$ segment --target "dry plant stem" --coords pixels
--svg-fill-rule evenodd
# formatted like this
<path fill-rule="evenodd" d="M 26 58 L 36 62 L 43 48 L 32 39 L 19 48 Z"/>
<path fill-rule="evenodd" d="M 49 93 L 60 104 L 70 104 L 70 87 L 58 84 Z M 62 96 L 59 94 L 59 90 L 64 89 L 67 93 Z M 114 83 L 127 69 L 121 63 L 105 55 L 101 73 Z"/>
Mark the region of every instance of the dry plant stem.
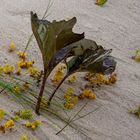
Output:
<path fill-rule="evenodd" d="M 70 76 L 68 74 L 66 75 L 65 76 L 61 81 L 54 91 L 51 95 L 48 101 L 48 106 L 50 106 L 50 104 L 55 94 L 64 81 Z"/>
<path fill-rule="evenodd" d="M 28 41 L 26 46 L 24 50 L 24 54 L 25 53 L 29 45 L 32 40 L 33 36 L 33 34 L 31 34 Z"/>
<path fill-rule="evenodd" d="M 55 134 L 58 135 L 59 134 L 69 125 L 80 112 L 85 108 L 88 103 L 89 102 L 85 103 L 82 107 L 72 118 L 71 120 L 70 118 L 70 120 L 60 131 Z"/>
<path fill-rule="evenodd" d="M 44 73 L 43 79 L 40 91 L 37 102 L 36 107 L 36 112 L 39 116 L 41 114 L 39 113 L 41 101 L 45 87 L 46 82 L 47 78 L 47 70 L 45 68 Z"/>

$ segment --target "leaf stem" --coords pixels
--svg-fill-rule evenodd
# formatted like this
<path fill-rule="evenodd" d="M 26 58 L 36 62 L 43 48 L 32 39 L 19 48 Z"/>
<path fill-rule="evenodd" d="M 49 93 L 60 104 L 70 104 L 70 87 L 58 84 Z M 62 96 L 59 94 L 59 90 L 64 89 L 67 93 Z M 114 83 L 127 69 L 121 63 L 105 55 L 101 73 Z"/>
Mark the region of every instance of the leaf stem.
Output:
<path fill-rule="evenodd" d="M 40 106 L 43 94 L 44 91 L 47 78 L 47 70 L 45 68 L 44 73 L 43 79 L 40 91 L 37 102 L 36 107 L 36 112 L 39 116 L 40 112 L 39 114 Z"/>
<path fill-rule="evenodd" d="M 65 76 L 61 81 L 54 91 L 51 95 L 48 101 L 48 106 L 50 106 L 50 104 L 54 96 L 59 88 L 62 84 L 67 78 L 68 76 L 69 78 L 69 74 L 66 74 Z"/>

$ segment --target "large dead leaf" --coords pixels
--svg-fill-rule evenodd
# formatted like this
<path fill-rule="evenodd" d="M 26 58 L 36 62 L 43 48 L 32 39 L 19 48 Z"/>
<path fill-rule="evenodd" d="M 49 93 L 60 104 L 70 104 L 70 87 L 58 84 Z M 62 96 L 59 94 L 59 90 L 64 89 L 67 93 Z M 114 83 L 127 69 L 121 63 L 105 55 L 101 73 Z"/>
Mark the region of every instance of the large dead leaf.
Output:
<path fill-rule="evenodd" d="M 47 67 L 52 59 L 54 58 L 56 53 L 61 49 L 72 43 L 76 42 L 84 38 L 84 33 L 80 34 L 73 33 L 72 29 L 76 23 L 76 19 L 75 17 L 67 21 L 63 20 L 58 22 L 56 21 L 50 22 L 46 20 L 42 20 L 38 19 L 37 15 L 32 12 L 31 13 L 31 23 L 33 32 L 36 39 L 38 43 L 39 48 L 40 48 L 42 54 L 44 65 L 44 67 Z"/>

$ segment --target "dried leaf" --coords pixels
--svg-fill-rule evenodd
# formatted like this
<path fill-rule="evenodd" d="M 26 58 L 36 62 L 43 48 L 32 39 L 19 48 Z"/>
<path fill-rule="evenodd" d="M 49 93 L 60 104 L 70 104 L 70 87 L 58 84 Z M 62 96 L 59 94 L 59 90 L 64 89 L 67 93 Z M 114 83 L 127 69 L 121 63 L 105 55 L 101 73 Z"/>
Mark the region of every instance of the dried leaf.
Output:
<path fill-rule="evenodd" d="M 44 65 L 44 67 L 47 67 L 52 59 L 54 58 L 56 53 L 61 49 L 72 43 L 76 42 L 84 38 L 84 33 L 80 34 L 73 33 L 72 30 L 74 26 L 76 23 L 76 19 L 75 17 L 67 21 L 63 20 L 58 22 L 56 21 L 50 22 L 46 20 L 42 20 L 38 19 L 37 15 L 32 12 L 31 13 L 31 21 L 32 29 L 37 41 L 42 54 Z"/>

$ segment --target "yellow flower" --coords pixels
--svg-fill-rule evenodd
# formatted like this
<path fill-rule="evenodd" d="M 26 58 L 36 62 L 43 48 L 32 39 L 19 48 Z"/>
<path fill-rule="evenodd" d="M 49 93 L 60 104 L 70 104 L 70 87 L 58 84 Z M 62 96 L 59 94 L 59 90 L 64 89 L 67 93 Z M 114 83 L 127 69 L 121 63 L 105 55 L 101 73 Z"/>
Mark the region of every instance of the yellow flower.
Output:
<path fill-rule="evenodd" d="M 138 50 L 136 50 L 135 54 L 136 55 L 131 58 L 138 62 L 140 62 L 140 49 Z"/>
<path fill-rule="evenodd" d="M 10 129 L 14 128 L 15 124 L 13 120 L 12 119 L 8 120 L 4 125 L 5 130 L 6 129 Z"/>
<path fill-rule="evenodd" d="M 30 76 L 35 78 L 38 77 L 39 71 L 38 72 L 37 68 L 30 67 L 28 70 L 28 72 Z"/>
<path fill-rule="evenodd" d="M 88 98 L 91 99 L 95 100 L 96 98 L 96 94 L 94 93 L 90 93 L 92 94 L 89 94 Z"/>
<path fill-rule="evenodd" d="M 36 126 L 35 125 L 31 125 L 31 127 L 34 131 L 36 128 Z"/>
<path fill-rule="evenodd" d="M 52 81 L 54 85 L 58 85 L 61 81 L 63 78 L 63 76 L 58 74 L 55 74 L 52 80 Z"/>
<path fill-rule="evenodd" d="M 64 76 L 66 66 L 64 64 L 60 64 L 58 67 L 58 69 L 56 70 L 53 78 L 52 81 L 54 85 L 58 85 L 60 83 Z"/>
<path fill-rule="evenodd" d="M 27 55 L 27 53 L 22 51 L 19 51 L 18 54 L 19 57 L 23 59 L 25 59 Z"/>
<path fill-rule="evenodd" d="M 1 109 L 0 110 L 0 119 L 2 119 L 3 118 L 5 114 L 5 110 Z"/>
<path fill-rule="evenodd" d="M 41 121 L 37 120 L 35 120 L 32 124 L 33 126 L 38 127 L 41 123 Z"/>
<path fill-rule="evenodd" d="M 34 62 L 35 61 L 28 61 L 27 64 L 27 68 L 29 68 L 33 66 Z"/>
<path fill-rule="evenodd" d="M 21 140 L 28 140 L 27 135 L 23 135 L 21 138 Z"/>
<path fill-rule="evenodd" d="M 66 67 L 66 65 L 62 63 L 58 65 L 58 70 L 62 71 L 63 73 L 65 71 Z"/>
<path fill-rule="evenodd" d="M 64 98 L 67 102 L 71 100 L 72 97 L 68 95 L 64 95 Z"/>
<path fill-rule="evenodd" d="M 114 73 L 109 77 L 109 83 L 112 84 L 116 83 L 117 79 L 117 75 L 118 74 Z"/>
<path fill-rule="evenodd" d="M 27 68 L 27 63 L 23 58 L 22 60 L 18 62 L 18 67 L 23 68 Z"/>
<path fill-rule="evenodd" d="M 31 124 L 28 120 L 25 125 L 27 127 L 31 127 Z"/>
<path fill-rule="evenodd" d="M 70 102 L 76 104 L 78 102 L 79 98 L 76 96 L 75 96 L 71 98 Z"/>
<path fill-rule="evenodd" d="M 72 109 L 76 106 L 75 105 L 74 103 L 66 102 L 65 104 L 64 102 L 64 107 L 68 109 Z"/>
<path fill-rule="evenodd" d="M 37 120 L 33 121 L 35 122 L 30 123 L 29 121 L 27 122 L 26 122 L 25 126 L 30 128 L 34 130 L 41 124 L 41 121 Z"/>
<path fill-rule="evenodd" d="M 86 89 L 80 94 L 79 98 L 82 99 L 86 98 L 91 99 L 96 99 L 96 94 L 90 89 Z"/>
<path fill-rule="evenodd" d="M 14 66 L 7 64 L 3 67 L 3 71 L 5 74 L 9 74 L 13 73 L 14 69 Z"/>
<path fill-rule="evenodd" d="M 14 51 L 16 47 L 14 42 L 11 42 L 9 46 L 9 52 L 10 52 Z"/>
<path fill-rule="evenodd" d="M 77 80 L 77 78 L 75 74 L 74 74 L 72 75 L 68 78 L 69 83 L 70 82 L 71 83 L 75 83 Z"/>
<path fill-rule="evenodd" d="M 16 73 L 17 75 L 21 75 L 21 67 L 18 66 Z"/>
<path fill-rule="evenodd" d="M 107 81 L 106 77 L 104 76 L 106 75 L 100 74 L 93 74 L 95 73 L 91 74 L 93 73 L 87 73 L 85 76 L 85 80 L 87 80 L 90 84 L 95 85 L 101 85 L 106 83 Z"/>
<path fill-rule="evenodd" d="M 70 95 L 68 96 L 74 95 L 72 94 L 76 91 L 75 90 L 73 87 L 69 87 L 66 92 L 65 95 Z"/>
<path fill-rule="evenodd" d="M 21 88 L 17 86 L 16 87 L 15 85 L 14 90 L 16 93 L 21 93 Z"/>

